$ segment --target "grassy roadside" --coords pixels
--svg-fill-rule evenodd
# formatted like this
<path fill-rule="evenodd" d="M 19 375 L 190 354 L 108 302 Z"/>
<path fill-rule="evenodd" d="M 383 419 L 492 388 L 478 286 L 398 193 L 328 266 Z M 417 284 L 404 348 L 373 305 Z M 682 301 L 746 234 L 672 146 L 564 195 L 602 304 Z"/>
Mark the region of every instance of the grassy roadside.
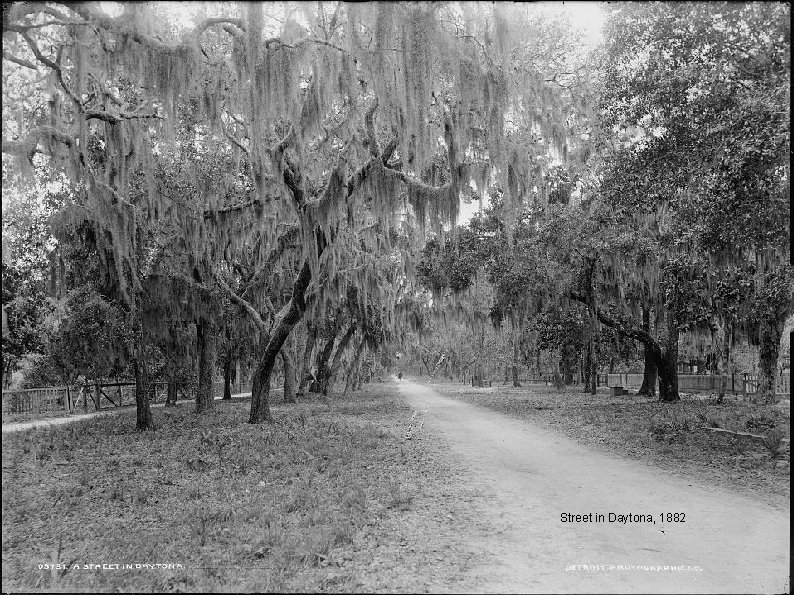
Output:
<path fill-rule="evenodd" d="M 13 413 L 3 413 L 2 418 L 2 426 L 24 423 L 63 418 L 74 418 L 78 419 L 84 417 L 89 419 L 97 414 L 110 414 L 133 410 L 135 409 L 135 402 L 131 403 L 125 403 L 122 407 L 106 406 L 99 411 L 95 410 L 92 404 L 88 410 L 84 410 L 81 406 L 76 408 L 71 414 L 67 413 L 62 410 L 41 412 Z M 250 402 L 250 392 L 245 397 L 237 395 L 233 396 L 231 400 L 224 400 L 216 398 L 216 402 L 222 405 L 226 405 L 232 402 L 245 401 Z M 183 404 L 195 403 L 193 399 L 179 399 L 176 403 Z M 153 409 L 163 407 L 164 403 L 162 402 L 150 404 Z M 275 389 L 274 393 L 280 392 Z"/>
<path fill-rule="evenodd" d="M 564 392 L 545 386 L 475 388 L 451 383 L 438 383 L 431 386 L 444 395 L 544 425 L 587 445 L 595 446 L 620 455 L 642 460 L 685 477 L 696 478 L 741 492 L 758 500 L 786 509 L 790 498 L 790 442 L 774 442 L 775 435 L 790 439 L 790 406 L 788 400 L 773 406 L 734 401 L 721 403 L 685 396 L 676 404 L 664 404 L 643 397 L 629 396 L 613 397 L 602 391 L 593 396 L 574 389 Z M 773 444 L 768 447 L 759 439 L 700 429 L 704 426 L 771 436 Z M 780 447 L 776 455 L 771 454 L 775 446 Z"/>
<path fill-rule="evenodd" d="M 331 406 L 310 402 L 274 408 L 276 424 L 259 426 L 246 425 L 247 403 L 226 403 L 212 415 L 196 416 L 188 404 L 155 412 L 156 432 L 135 433 L 132 412 L 3 436 L 2 523 L 2 591 L 276 591 L 333 592 L 457 591 L 471 584 L 478 560 L 459 524 L 460 515 L 475 513 L 480 500 L 445 462 L 441 445 L 419 432 L 404 440 L 414 412 L 400 400 L 392 383 L 373 386 L 347 401 L 333 401 Z M 123 564 L 181 564 L 183 568 L 125 569 Z M 37 565 L 57 561 L 69 564 L 69 569 L 52 571 Z M 120 564 L 122 568 L 84 569 L 86 564 Z"/>

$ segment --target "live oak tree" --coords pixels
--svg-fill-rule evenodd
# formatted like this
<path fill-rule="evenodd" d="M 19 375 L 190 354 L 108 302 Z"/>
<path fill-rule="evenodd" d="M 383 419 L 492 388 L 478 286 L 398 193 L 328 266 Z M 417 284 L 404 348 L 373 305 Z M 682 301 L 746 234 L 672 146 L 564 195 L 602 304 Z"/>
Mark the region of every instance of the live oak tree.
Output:
<path fill-rule="evenodd" d="M 678 334 L 682 330 L 721 332 L 723 343 L 737 326 L 762 344 L 761 393 L 766 399 L 773 393 L 775 364 L 782 325 L 791 309 L 791 271 L 786 254 L 789 241 L 788 166 L 789 15 L 786 5 L 752 4 L 687 4 L 622 5 L 614 10 L 607 31 L 607 65 L 603 88 L 603 127 L 608 137 L 615 128 L 625 133 L 606 159 L 601 194 L 624 225 L 636 229 L 638 241 L 652 242 L 641 275 L 653 293 L 652 308 L 661 314 L 667 338 L 660 375 L 673 378 Z M 738 301 L 752 309 L 741 314 L 725 293 L 726 282 L 749 288 L 750 297 Z M 656 350 L 645 331 L 636 324 L 624 329 Z M 678 398 L 675 384 L 664 383 L 662 399 Z"/>

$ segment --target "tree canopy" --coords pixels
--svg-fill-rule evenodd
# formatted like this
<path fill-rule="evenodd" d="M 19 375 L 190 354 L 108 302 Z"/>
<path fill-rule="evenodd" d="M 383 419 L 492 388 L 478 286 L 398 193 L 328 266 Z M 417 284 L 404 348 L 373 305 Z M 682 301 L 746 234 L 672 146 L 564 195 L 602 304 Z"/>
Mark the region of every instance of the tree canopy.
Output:
<path fill-rule="evenodd" d="M 269 392 L 277 360 L 303 391 L 304 379 L 313 368 L 317 389 L 326 392 L 337 374 L 356 375 L 366 357 L 428 329 L 464 324 L 482 355 L 491 332 L 497 332 L 501 365 L 529 362 L 536 350 L 558 350 L 567 381 L 578 366 L 590 391 L 608 351 L 630 357 L 620 340 L 643 344 L 651 393 L 658 369 L 660 398 L 677 400 L 676 369 L 682 335 L 715 345 L 724 364 L 738 340 L 760 346 L 763 394 L 773 393 L 779 339 L 792 305 L 789 211 L 789 6 L 759 3 L 617 4 L 609 8 L 604 45 L 589 49 L 566 17 L 545 7 L 498 3 L 200 3 L 176 16 L 169 4 L 15 3 L 4 11 L 3 189 L 42 188 L 54 200 L 46 230 L 21 241 L 56 246 L 46 254 L 63 288 L 53 299 L 87 284 L 119 313 L 131 346 L 126 357 L 142 396 L 149 381 L 149 352 L 153 345 L 180 367 L 197 358 L 198 411 L 210 410 L 215 365 L 250 356 L 254 370 L 250 422 L 270 420 Z M 37 348 L 23 334 L 39 315 L 12 310 L 22 351 Z M 480 215 L 458 226 L 461 203 L 480 202 Z M 153 426 L 146 398 L 138 397 L 138 428 Z M 16 278 L 4 255 L 4 281 Z"/>

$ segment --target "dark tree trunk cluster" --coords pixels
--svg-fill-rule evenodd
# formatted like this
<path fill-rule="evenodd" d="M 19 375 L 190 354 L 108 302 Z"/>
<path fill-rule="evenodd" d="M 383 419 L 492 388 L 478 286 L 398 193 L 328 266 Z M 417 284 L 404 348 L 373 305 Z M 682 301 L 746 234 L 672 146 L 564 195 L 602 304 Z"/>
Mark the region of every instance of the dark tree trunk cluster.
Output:
<path fill-rule="evenodd" d="M 628 327 L 604 314 L 601 310 L 596 308 L 595 313 L 600 322 L 614 329 L 623 336 L 642 342 L 645 347 L 646 363 L 646 372 L 649 376 L 652 372 L 647 368 L 647 362 L 652 362 L 658 372 L 659 388 L 659 400 L 665 402 L 679 401 L 677 368 L 679 329 L 677 322 L 673 313 L 668 311 L 664 313 L 665 324 L 664 329 L 664 336 L 659 340 L 655 339 L 648 330 L 634 327 Z M 587 304 L 589 299 L 581 294 L 572 291 L 568 297 Z"/>

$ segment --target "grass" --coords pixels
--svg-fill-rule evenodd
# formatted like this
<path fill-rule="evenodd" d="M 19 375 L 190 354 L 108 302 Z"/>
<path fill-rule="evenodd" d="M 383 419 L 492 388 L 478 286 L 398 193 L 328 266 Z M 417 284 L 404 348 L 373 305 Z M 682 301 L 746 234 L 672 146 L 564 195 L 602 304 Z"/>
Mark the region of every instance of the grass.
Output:
<path fill-rule="evenodd" d="M 498 387 L 479 389 L 449 383 L 432 386 L 443 394 L 520 418 L 534 421 L 556 430 L 584 444 L 596 446 L 622 455 L 646 461 L 690 478 L 700 478 L 743 493 L 776 506 L 787 508 L 790 496 L 790 408 L 788 400 L 774 406 L 730 400 L 721 403 L 684 394 L 680 402 L 669 404 L 631 395 L 613 397 L 600 390 L 595 396 L 570 387 L 564 392 L 540 384 L 518 388 Z M 704 430 L 703 427 L 715 427 L 763 436 L 763 439 Z"/>
<path fill-rule="evenodd" d="M 2 424 L 7 424 L 33 421 L 41 419 L 46 419 L 62 417 L 66 415 L 65 411 L 61 410 L 55 411 L 48 411 L 37 413 L 33 412 L 29 413 L 18 413 L 2 412 Z M 83 413 L 82 407 L 73 414 L 74 417 Z"/>
<path fill-rule="evenodd" d="M 379 385 L 345 401 L 334 401 L 331 406 L 310 402 L 274 408 L 276 423 L 257 426 L 247 425 L 248 403 L 228 403 L 210 415 L 196 416 L 189 405 L 155 410 L 156 432 L 135 433 L 133 411 L 67 425 L 3 435 L 3 461 L 2 591 L 338 591 L 412 590 L 426 586 L 429 575 L 454 586 L 463 573 L 445 558 L 424 563 L 428 550 L 463 548 L 456 528 L 445 521 L 449 499 L 416 486 L 437 484 L 456 494 L 447 469 L 429 456 L 421 439 L 405 443 L 403 436 L 412 412 L 388 385 Z M 124 564 L 182 564 L 173 568 L 125 569 Z M 85 564 L 121 564 L 121 569 L 87 570 Z M 414 544 L 410 536 L 431 530 L 434 538 Z M 403 564 L 423 568 L 415 577 L 405 574 Z M 43 565 L 56 562 L 67 566 L 53 570 Z M 392 573 L 383 569 L 394 559 Z M 378 563 L 376 576 L 369 566 Z"/>

